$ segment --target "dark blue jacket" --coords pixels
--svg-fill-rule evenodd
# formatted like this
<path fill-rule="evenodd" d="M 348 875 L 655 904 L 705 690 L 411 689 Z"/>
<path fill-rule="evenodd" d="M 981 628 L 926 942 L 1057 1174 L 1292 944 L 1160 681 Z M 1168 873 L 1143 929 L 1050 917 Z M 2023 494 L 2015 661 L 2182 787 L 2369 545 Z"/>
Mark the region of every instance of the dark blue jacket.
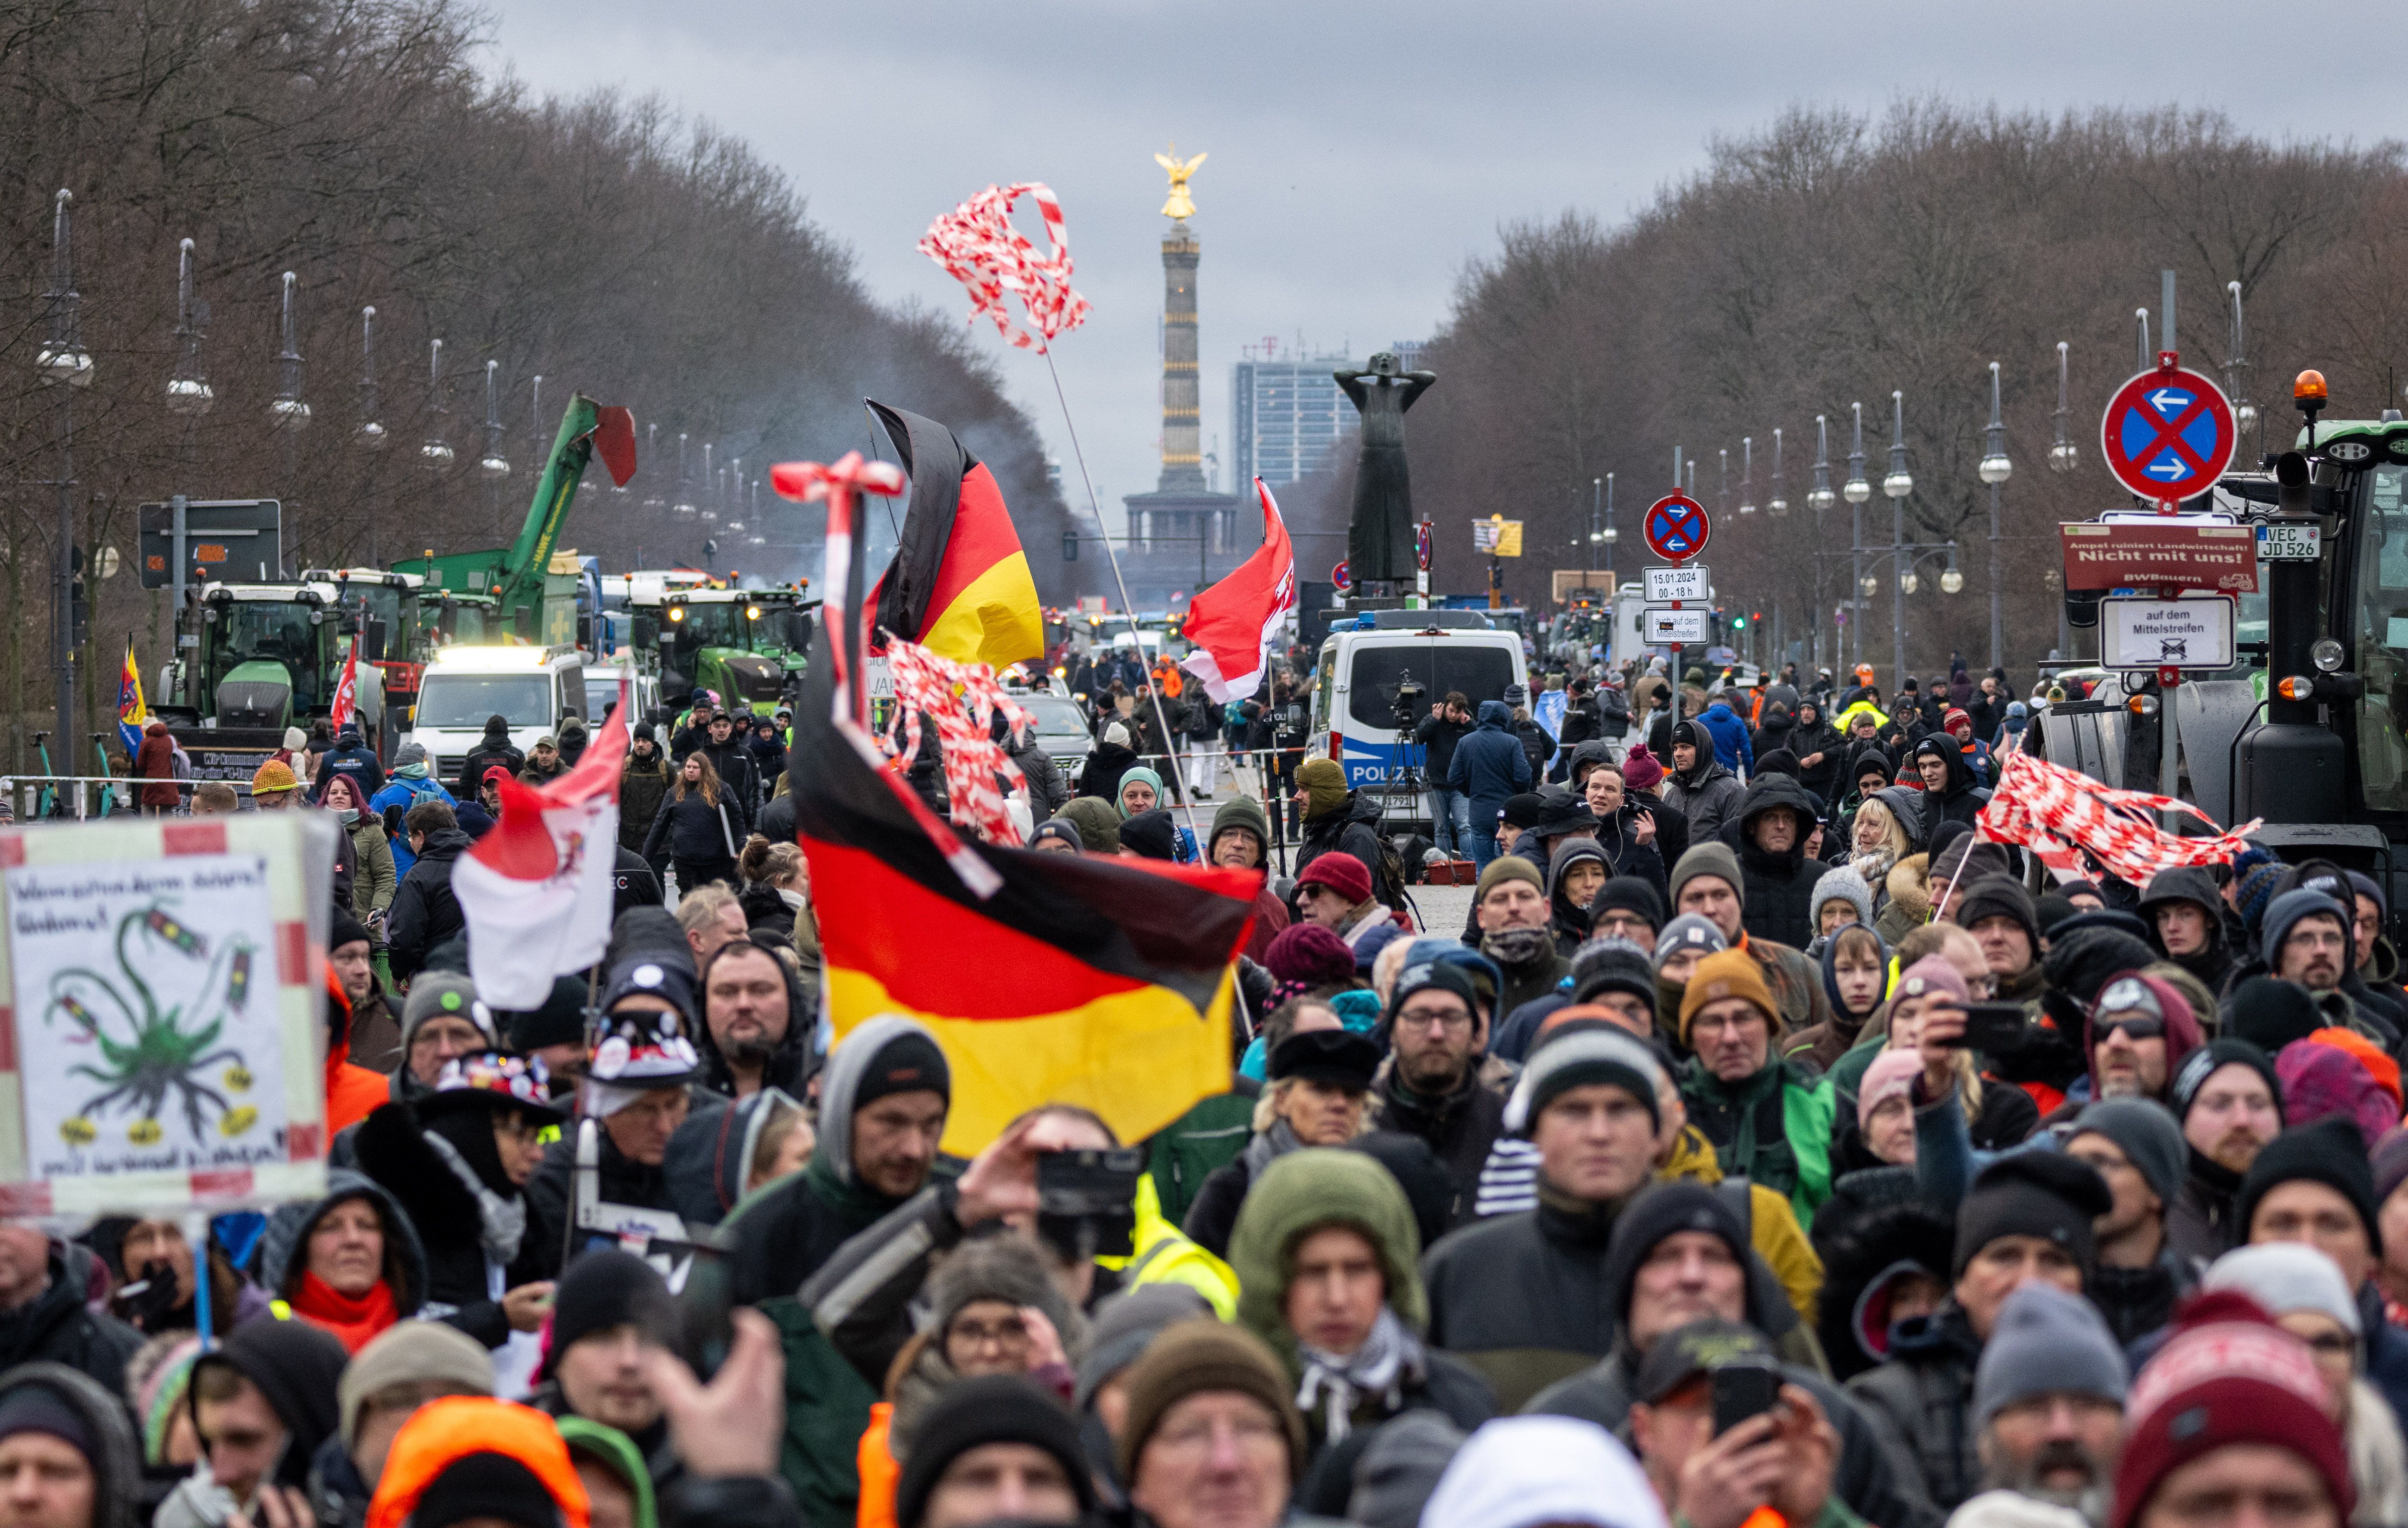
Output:
<path fill-rule="evenodd" d="M 1695 720 L 1713 735 L 1716 761 L 1736 773 L 1750 774 L 1754 768 L 1754 747 L 1747 724 L 1733 710 L 1719 704 L 1711 704 Z"/>
<path fill-rule="evenodd" d="M 322 756 L 312 785 L 311 797 L 313 801 L 322 801 L 327 782 L 336 775 L 349 775 L 358 790 L 361 804 L 368 803 L 386 784 L 384 772 L 376 756 L 347 728 L 342 737 L 348 740 Z"/>
<path fill-rule="evenodd" d="M 1492 822 L 1509 797 L 1532 790 L 1536 778 L 1526 753 L 1512 728 L 1512 711 L 1499 700 L 1482 701 L 1478 711 L 1478 727 L 1455 744 L 1446 780 L 1450 787 L 1466 795 L 1473 805 L 1472 823 Z"/>

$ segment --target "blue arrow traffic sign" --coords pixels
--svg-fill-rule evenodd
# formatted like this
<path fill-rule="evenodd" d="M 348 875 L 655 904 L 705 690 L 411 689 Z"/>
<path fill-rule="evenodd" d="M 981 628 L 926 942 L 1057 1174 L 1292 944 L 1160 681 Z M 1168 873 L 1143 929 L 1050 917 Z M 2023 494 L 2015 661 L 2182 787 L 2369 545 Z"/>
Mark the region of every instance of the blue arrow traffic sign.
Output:
<path fill-rule="evenodd" d="M 2174 365 L 2169 353 L 2160 366 L 2129 378 L 2112 396 L 2101 421 L 2101 454 L 2117 482 L 2138 497 L 2155 503 L 2178 502 L 2208 492 L 2229 466 L 2238 444 L 2230 402 L 2211 379 Z"/>
<path fill-rule="evenodd" d="M 1676 492 L 1660 499 L 1650 507 L 1642 522 L 1643 537 L 1654 554 L 1670 561 L 1682 562 L 1701 553 L 1710 536 L 1710 522 L 1704 508 L 1695 500 Z"/>

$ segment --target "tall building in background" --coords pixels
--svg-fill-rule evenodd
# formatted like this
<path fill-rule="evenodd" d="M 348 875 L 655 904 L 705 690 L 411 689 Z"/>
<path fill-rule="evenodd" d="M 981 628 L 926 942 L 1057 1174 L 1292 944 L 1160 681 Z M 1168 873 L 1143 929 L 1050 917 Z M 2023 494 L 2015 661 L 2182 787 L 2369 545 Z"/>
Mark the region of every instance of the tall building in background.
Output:
<path fill-rule="evenodd" d="M 1234 568 L 1259 539 L 1259 524 L 1238 526 L 1238 497 L 1211 493 L 1202 471 L 1197 290 L 1200 246 L 1185 220 L 1195 211 L 1186 182 L 1205 155 L 1182 161 L 1172 156 L 1155 155 L 1170 177 L 1170 195 L 1161 210 L 1174 222 L 1160 245 L 1165 277 L 1163 339 L 1161 470 L 1155 492 L 1124 497 L 1128 549 L 1124 568 L 1132 602 L 1140 610 L 1173 608 L 1191 593 Z"/>

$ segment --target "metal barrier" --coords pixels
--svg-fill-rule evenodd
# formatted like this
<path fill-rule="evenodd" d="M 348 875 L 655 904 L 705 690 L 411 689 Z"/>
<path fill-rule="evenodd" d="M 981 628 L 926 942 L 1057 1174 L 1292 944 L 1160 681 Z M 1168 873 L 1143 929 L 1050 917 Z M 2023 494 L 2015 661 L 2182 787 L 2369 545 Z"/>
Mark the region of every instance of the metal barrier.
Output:
<path fill-rule="evenodd" d="M 122 775 L 100 776 L 46 774 L 0 775 L 0 793 L 6 796 L 19 821 L 36 821 L 40 813 L 40 795 L 45 787 L 55 788 L 64 809 L 54 815 L 80 820 L 102 814 L 98 804 L 104 789 L 113 800 L 108 814 L 134 812 L 132 786 L 142 782 Z M 180 786 L 193 783 L 179 781 Z"/>

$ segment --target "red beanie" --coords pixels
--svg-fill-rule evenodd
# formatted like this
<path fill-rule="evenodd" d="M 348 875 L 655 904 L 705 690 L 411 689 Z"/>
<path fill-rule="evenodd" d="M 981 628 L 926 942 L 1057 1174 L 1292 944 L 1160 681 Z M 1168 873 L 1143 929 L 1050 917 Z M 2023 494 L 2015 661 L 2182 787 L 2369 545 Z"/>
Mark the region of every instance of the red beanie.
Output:
<path fill-rule="evenodd" d="M 2297 1455 L 2323 1478 L 2339 1519 L 2346 1521 L 2356 1502 L 2341 1429 L 2325 1412 L 2326 1386 L 2304 1343 L 2274 1325 L 2255 1303 L 2235 1291 L 2212 1291 L 2189 1301 L 2177 1315 L 2173 1336 L 2136 1377 L 2126 1402 L 2127 1439 L 2115 1477 L 2114 1500 L 2108 1528 L 2130 1528 L 2165 1478 L 2177 1468 L 2229 1444 L 2252 1443 L 2277 1446 Z"/>
<path fill-rule="evenodd" d="M 1622 762 L 1621 771 L 1626 785 L 1631 791 L 1651 791 L 1664 777 L 1664 769 L 1645 744 L 1638 744 L 1629 749 Z"/>
<path fill-rule="evenodd" d="M 1297 875 L 1297 887 L 1317 885 L 1324 886 L 1344 897 L 1350 905 L 1366 901 L 1372 894 L 1369 872 L 1351 852 L 1333 850 L 1317 856 Z"/>
<path fill-rule="evenodd" d="M 1356 974 L 1354 952 L 1339 936 L 1321 925 L 1298 922 L 1281 931 L 1267 949 L 1263 963 L 1278 981 L 1309 987 L 1349 981 Z"/>

